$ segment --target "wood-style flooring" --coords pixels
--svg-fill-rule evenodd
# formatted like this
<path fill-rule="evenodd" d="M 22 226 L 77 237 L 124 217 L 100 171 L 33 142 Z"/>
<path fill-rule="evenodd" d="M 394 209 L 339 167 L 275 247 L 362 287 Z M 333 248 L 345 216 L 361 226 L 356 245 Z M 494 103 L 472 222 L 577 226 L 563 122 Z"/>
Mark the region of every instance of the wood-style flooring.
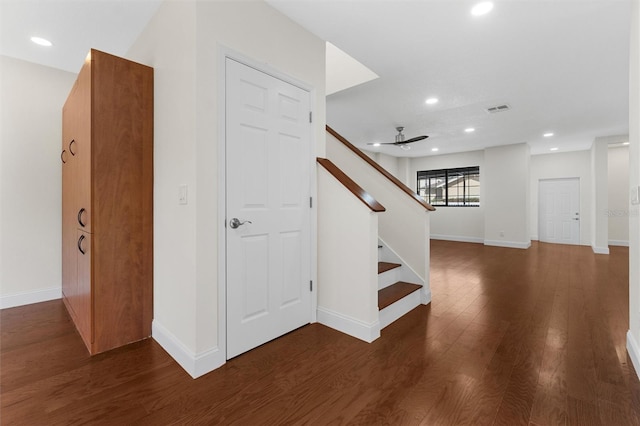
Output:
<path fill-rule="evenodd" d="M 628 328 L 628 249 L 612 246 L 610 256 L 593 254 L 590 247 L 555 245 L 536 243 L 528 250 L 488 247 L 478 244 L 431 241 L 431 306 L 420 306 L 382 331 L 381 337 L 370 345 L 318 324 L 309 325 L 236 358 L 197 380 L 192 379 L 151 339 L 90 358 L 60 300 L 1 311 L 0 384 L 1 388 L 0 423 L 8 425 L 106 424 L 114 425 L 217 424 L 259 425 L 294 424 L 435 425 L 640 425 L 640 384 L 625 349 L 625 335 Z"/>

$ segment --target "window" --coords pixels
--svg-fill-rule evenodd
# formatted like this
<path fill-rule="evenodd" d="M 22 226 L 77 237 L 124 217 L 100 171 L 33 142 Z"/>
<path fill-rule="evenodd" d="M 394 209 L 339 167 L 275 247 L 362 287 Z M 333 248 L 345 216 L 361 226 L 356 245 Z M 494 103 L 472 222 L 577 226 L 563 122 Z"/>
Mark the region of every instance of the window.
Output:
<path fill-rule="evenodd" d="M 425 201 L 434 206 L 480 206 L 480 179 L 479 166 L 471 167 L 448 169 L 421 171 L 417 172 L 417 193 L 426 200 Z"/>

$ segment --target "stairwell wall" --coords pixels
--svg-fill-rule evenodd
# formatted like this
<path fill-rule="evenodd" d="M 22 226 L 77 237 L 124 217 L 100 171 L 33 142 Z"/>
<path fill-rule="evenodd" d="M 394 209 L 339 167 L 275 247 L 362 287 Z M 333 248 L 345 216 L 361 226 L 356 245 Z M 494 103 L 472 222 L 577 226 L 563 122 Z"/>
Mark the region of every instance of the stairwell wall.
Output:
<path fill-rule="evenodd" d="M 430 215 L 419 204 L 373 168 L 334 137 L 327 133 L 326 147 L 327 157 L 388 209 L 379 216 L 378 225 L 379 236 L 403 259 L 404 263 L 416 273 L 424 281 L 423 294 L 423 303 L 427 303 L 431 300 L 426 300 L 430 296 L 429 279 L 429 236 L 430 228 L 429 223 Z"/>

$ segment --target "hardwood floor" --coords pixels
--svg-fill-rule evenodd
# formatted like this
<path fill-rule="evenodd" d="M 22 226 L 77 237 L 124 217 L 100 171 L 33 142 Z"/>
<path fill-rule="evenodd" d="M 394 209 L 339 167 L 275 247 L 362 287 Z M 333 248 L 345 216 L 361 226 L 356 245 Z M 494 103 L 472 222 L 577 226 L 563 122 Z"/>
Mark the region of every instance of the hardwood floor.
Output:
<path fill-rule="evenodd" d="M 611 255 L 594 255 L 589 247 L 534 244 L 528 251 L 432 240 L 432 305 L 419 307 L 383 330 L 379 339 L 370 345 L 318 324 L 309 325 L 232 360 L 219 369 L 194 381 L 151 339 L 90 358 L 60 300 L 1 311 L 0 372 L 1 399 L 0 423 L 10 425 L 101 424 L 251 424 L 475 425 L 640 425 L 640 385 L 624 347 L 628 324 L 628 249 L 611 246 Z"/>

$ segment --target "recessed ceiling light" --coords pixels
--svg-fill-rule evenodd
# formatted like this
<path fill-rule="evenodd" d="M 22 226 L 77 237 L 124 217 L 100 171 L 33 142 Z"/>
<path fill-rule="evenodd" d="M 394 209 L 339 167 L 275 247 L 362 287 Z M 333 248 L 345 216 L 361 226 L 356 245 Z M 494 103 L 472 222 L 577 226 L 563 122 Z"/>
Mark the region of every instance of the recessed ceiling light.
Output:
<path fill-rule="evenodd" d="M 34 36 L 30 38 L 32 42 L 41 46 L 49 47 L 52 46 L 52 43 L 48 40 L 40 37 Z"/>
<path fill-rule="evenodd" d="M 430 150 L 433 152 L 437 152 L 439 149 L 436 147 L 435 147 Z"/>
<path fill-rule="evenodd" d="M 550 151 L 557 151 L 558 149 L 558 147 L 554 147 L 550 148 Z"/>
<path fill-rule="evenodd" d="M 546 132 L 548 133 L 544 133 L 543 136 L 544 137 L 550 137 L 554 135 L 554 133 L 552 132 Z"/>
<path fill-rule="evenodd" d="M 425 103 L 430 105 L 438 103 L 438 98 L 433 97 L 431 98 L 426 99 Z"/>
<path fill-rule="evenodd" d="M 382 144 L 378 143 L 374 143 L 373 145 L 374 147 L 378 147 Z"/>
<path fill-rule="evenodd" d="M 467 133 L 471 133 L 475 131 L 475 128 L 466 128 L 464 131 Z"/>
<path fill-rule="evenodd" d="M 475 16 L 479 16 L 484 15 L 490 12 L 493 8 L 494 4 L 491 2 L 486 1 L 488 2 L 481 2 L 476 4 L 471 10 L 471 14 Z"/>

